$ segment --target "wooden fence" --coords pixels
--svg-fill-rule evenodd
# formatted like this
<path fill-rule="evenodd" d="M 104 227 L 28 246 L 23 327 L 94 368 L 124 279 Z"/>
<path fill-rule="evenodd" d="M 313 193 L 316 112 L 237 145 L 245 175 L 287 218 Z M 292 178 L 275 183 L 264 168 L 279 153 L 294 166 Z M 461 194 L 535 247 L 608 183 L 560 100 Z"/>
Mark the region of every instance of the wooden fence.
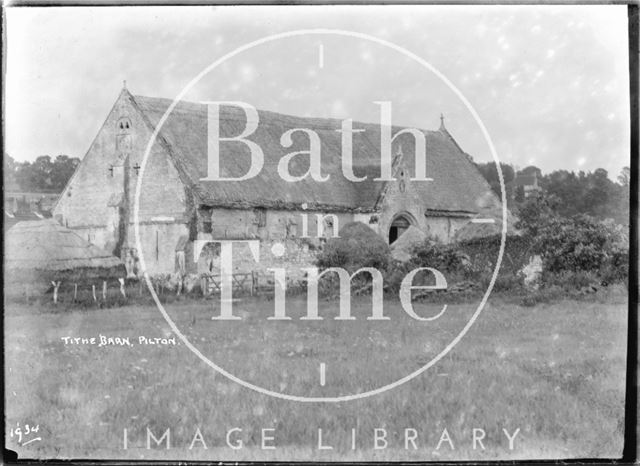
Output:
<path fill-rule="evenodd" d="M 50 293 L 53 303 L 63 302 L 82 303 L 101 303 L 119 301 L 127 301 L 131 298 L 146 296 L 150 295 L 145 279 L 130 281 L 121 278 L 119 279 L 99 280 L 94 283 L 81 283 L 57 281 L 52 281 L 48 291 L 45 295 Z M 234 273 L 231 278 L 234 292 L 244 292 L 252 296 L 258 293 L 271 289 L 270 282 L 266 275 L 254 271 L 246 273 Z M 205 297 L 221 293 L 222 274 L 201 274 L 199 280 L 201 294 Z M 151 280 L 157 295 L 180 294 L 184 291 L 182 286 L 176 287 L 176 282 L 164 281 L 153 276 Z M 43 295 L 29 285 L 25 283 L 22 295 L 27 304 L 36 300 Z"/>

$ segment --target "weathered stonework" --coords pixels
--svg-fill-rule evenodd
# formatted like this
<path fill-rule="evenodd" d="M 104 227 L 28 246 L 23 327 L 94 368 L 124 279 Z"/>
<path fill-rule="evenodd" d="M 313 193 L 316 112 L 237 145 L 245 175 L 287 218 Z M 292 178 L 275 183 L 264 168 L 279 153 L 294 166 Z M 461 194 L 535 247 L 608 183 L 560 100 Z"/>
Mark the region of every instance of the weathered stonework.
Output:
<path fill-rule="evenodd" d="M 370 199 L 375 208 L 353 205 L 349 208 L 321 211 L 310 209 L 302 202 L 298 208 L 265 208 L 258 206 L 217 207 L 210 201 L 202 202 L 194 185 L 193 172 L 202 168 L 184 168 L 185 159 L 180 160 L 172 153 L 171 144 L 186 131 L 194 131 L 193 123 L 185 124 L 178 135 L 173 134 L 173 140 L 166 140 L 161 132 L 151 149 L 144 171 L 141 166 L 146 148 L 153 132 L 153 121 L 125 88 L 120 95 L 74 175 L 53 210 L 54 217 L 62 224 L 74 230 L 91 242 L 123 258 L 131 253 L 142 259 L 148 273 L 170 273 L 178 270 L 178 256 L 182 254 L 187 272 L 204 272 L 211 269 L 215 249 L 207 248 L 199 258 L 193 258 L 194 240 L 260 239 L 260 261 L 257 265 L 245 246 L 236 248 L 236 272 L 265 271 L 271 267 L 284 267 L 294 279 L 303 276 L 299 269 L 313 265 L 317 251 L 325 239 L 338 232 L 343 225 L 356 220 L 365 224 L 389 241 L 390 230 L 398 218 L 422 230 L 433 240 L 444 242 L 451 241 L 456 231 L 469 222 L 471 213 L 450 211 L 440 213 L 426 210 L 425 201 L 430 195 L 428 181 L 412 182 L 403 155 L 397 155 L 394 162 L 394 181 L 387 182 L 380 193 Z M 142 176 L 138 210 L 138 222 L 142 251 L 136 251 L 134 210 L 136 202 L 136 188 Z M 284 245 L 284 255 L 274 254 L 273 245 Z M 318 215 L 322 216 L 322 234 L 318 230 Z M 451 136 L 437 136 L 440 145 Z M 192 149 L 199 154 L 203 149 L 196 145 Z"/>
<path fill-rule="evenodd" d="M 134 227 L 134 210 L 136 183 L 143 172 L 140 168 L 146 146 L 152 134 L 150 127 L 133 103 L 128 92 L 122 92 L 114 106 L 53 211 L 54 218 L 98 246 L 124 257 L 124 250 L 135 248 Z M 151 150 L 143 176 L 139 207 L 140 234 L 143 245 L 145 262 L 150 272 L 173 271 L 174 251 L 178 238 L 187 233 L 185 191 L 176 169 L 163 148 L 157 141 Z M 128 133 L 124 134 L 120 125 L 124 120 L 129 124 Z"/>

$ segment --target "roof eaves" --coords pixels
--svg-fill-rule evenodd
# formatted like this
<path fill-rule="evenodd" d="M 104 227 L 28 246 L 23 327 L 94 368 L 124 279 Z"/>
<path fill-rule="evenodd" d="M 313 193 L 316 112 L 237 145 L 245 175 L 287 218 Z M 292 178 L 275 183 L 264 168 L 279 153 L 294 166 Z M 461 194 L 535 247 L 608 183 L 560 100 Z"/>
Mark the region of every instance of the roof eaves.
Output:
<path fill-rule="evenodd" d="M 276 210 L 296 211 L 299 210 L 313 211 L 334 212 L 367 213 L 375 212 L 377 208 L 371 207 L 354 207 L 350 206 L 307 202 L 304 203 L 281 201 L 259 200 L 253 201 L 244 200 L 240 201 L 234 201 L 219 199 L 201 199 L 198 205 L 208 207 L 217 208 L 238 209 L 247 210 L 255 208 L 268 208 Z"/>
<path fill-rule="evenodd" d="M 448 217 L 459 217 L 472 218 L 478 213 L 476 212 L 460 210 L 452 210 L 430 209 L 425 209 L 425 217 L 443 216 Z"/>

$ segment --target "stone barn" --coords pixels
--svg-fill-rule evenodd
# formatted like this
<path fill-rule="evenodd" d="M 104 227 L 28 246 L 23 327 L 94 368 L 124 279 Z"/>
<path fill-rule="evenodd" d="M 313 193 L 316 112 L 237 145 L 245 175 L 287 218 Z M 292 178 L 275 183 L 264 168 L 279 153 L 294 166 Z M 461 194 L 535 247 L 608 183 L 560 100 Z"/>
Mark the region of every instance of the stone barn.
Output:
<path fill-rule="evenodd" d="M 259 110 L 259 127 L 247 138 L 259 144 L 264 153 L 264 167 L 256 177 L 240 182 L 203 180 L 207 175 L 207 105 L 199 103 L 182 102 L 177 105 L 160 130 L 144 171 L 139 209 L 139 221 L 144 259 L 149 273 L 168 273 L 181 268 L 189 272 L 212 270 L 215 257 L 214 247 L 205 247 L 197 261 L 193 254 L 194 240 L 237 239 L 260 239 L 260 266 L 238 259 L 237 267 L 251 269 L 281 266 L 310 266 L 317 248 L 342 225 L 352 221 L 364 222 L 391 244 L 412 225 L 436 241 L 447 242 L 473 218 L 497 215 L 500 203 L 485 180 L 442 123 L 438 130 L 425 131 L 428 181 L 411 181 L 415 168 L 415 136 L 404 133 L 393 139 L 393 181 L 375 181 L 380 175 L 380 124 L 354 122 L 353 127 L 365 130 L 353 134 L 353 175 L 367 179 L 356 183 L 342 174 L 340 120 L 298 117 Z M 133 264 L 139 255 L 134 238 L 134 194 L 145 149 L 156 126 L 171 103 L 170 99 L 135 96 L 124 88 L 52 212 L 55 219 L 90 242 Z M 295 150 L 309 150 L 309 141 L 304 134 L 294 134 L 291 147 L 283 148 L 280 137 L 292 128 L 307 128 L 317 132 L 322 143 L 322 173 L 331 177 L 324 183 L 307 178 L 297 182 L 284 181 L 277 173 L 278 160 Z M 240 177 L 250 168 L 250 153 L 243 143 L 225 143 L 220 145 L 220 172 L 223 177 Z M 220 110 L 220 136 L 230 137 L 239 135 L 247 124 L 244 110 L 224 105 Z M 292 175 L 305 174 L 309 167 L 309 157 L 296 157 L 289 165 Z M 392 127 L 394 135 L 403 128 Z"/>

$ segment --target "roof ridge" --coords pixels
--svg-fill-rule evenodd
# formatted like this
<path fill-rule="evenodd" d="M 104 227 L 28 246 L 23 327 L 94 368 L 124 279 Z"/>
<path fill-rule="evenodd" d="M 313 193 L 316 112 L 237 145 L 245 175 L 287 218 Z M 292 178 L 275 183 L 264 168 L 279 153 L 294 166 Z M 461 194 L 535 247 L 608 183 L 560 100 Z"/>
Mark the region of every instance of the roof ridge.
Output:
<path fill-rule="evenodd" d="M 320 127 L 317 123 L 312 125 L 318 129 L 335 130 L 335 127 L 341 127 L 341 122 L 346 120 L 332 117 L 312 116 L 303 116 L 263 109 L 254 107 L 258 113 L 264 114 L 270 117 L 266 119 L 266 124 L 272 124 L 275 117 L 281 120 L 291 119 L 330 122 L 336 123 L 333 125 L 328 125 L 325 127 Z M 141 99 L 151 101 L 160 101 L 167 105 L 167 109 L 174 100 L 163 97 L 155 97 L 140 95 L 133 95 L 135 100 Z M 428 129 L 418 128 L 408 125 L 402 125 L 392 124 L 391 129 L 399 129 L 414 128 L 425 133 L 437 134 L 441 132 L 439 129 Z M 359 125 L 380 126 L 379 122 L 369 122 L 357 120 L 352 120 L 352 126 Z M 186 100 L 181 100 L 174 109 L 179 105 L 183 104 L 194 106 L 205 106 L 205 102 L 198 102 Z M 239 121 L 239 118 L 234 118 L 226 115 L 220 119 L 224 121 Z M 230 108 L 235 108 L 232 106 L 226 106 Z"/>

